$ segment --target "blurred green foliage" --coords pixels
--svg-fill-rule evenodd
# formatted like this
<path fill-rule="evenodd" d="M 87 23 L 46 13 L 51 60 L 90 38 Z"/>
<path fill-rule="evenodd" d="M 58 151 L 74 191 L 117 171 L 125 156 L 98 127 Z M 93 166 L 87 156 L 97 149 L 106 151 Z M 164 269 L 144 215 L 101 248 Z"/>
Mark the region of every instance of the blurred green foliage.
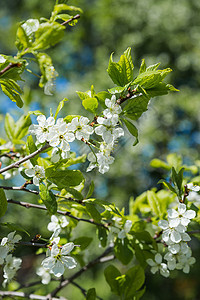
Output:
<path fill-rule="evenodd" d="M 149 110 L 143 117 L 139 124 L 141 134 L 139 138 L 140 143 L 135 147 L 131 147 L 132 139 L 125 138 L 121 140 L 116 155 L 117 159 L 108 174 L 96 176 L 96 196 L 114 202 L 128 210 L 127 204 L 130 196 L 136 197 L 145 190 L 156 185 L 157 181 L 166 174 L 163 170 L 150 168 L 150 161 L 154 158 L 164 159 L 168 153 L 173 152 L 183 155 L 184 162 L 190 164 L 199 159 L 200 141 L 200 121 L 199 117 L 200 105 L 200 92 L 199 88 L 200 80 L 200 0 L 170 0 L 166 1 L 152 0 L 75 0 L 68 3 L 81 7 L 84 12 L 78 25 L 73 28 L 68 28 L 68 35 L 64 41 L 48 51 L 52 57 L 54 65 L 61 78 L 57 80 L 57 84 L 54 96 L 45 96 L 42 91 L 36 90 L 38 79 L 29 74 L 29 81 L 32 89 L 25 87 L 24 99 L 27 104 L 32 103 L 33 107 L 37 106 L 41 109 L 46 110 L 46 104 L 54 109 L 62 98 L 66 97 L 71 100 L 64 106 L 68 113 L 80 114 L 79 101 L 76 90 L 83 91 L 88 90 L 93 83 L 97 93 L 100 89 L 107 89 L 111 81 L 105 72 L 111 52 L 115 51 L 115 58 L 129 46 L 131 46 L 137 70 L 140 64 L 141 59 L 145 57 L 148 65 L 155 61 L 160 62 L 162 69 L 169 65 L 173 70 L 171 77 L 171 83 L 181 92 L 165 96 L 160 100 L 156 99 L 149 105 Z M 51 0 L 9 0 L 1 1 L 0 18 L 0 53 L 14 55 L 17 50 L 14 46 L 16 30 L 16 23 L 29 18 L 49 17 L 55 1 Z M 155 300 L 168 299 L 196 300 L 200 298 L 199 277 L 200 257 L 194 252 L 197 262 L 190 275 L 180 275 L 173 279 L 163 279 L 159 276 L 148 276 L 146 284 L 148 288 L 143 299 Z M 32 213 L 32 224 L 30 224 L 22 209 L 11 207 L 17 219 L 36 234 L 40 231 L 43 235 L 48 234 L 42 217 L 43 212 Z M 95 282 L 98 291 L 104 292 L 103 299 L 112 299 L 106 289 L 101 288 L 107 284 L 103 278 L 97 278 L 95 270 L 90 272 L 79 280 L 88 288 Z M 69 287 L 66 293 L 73 299 L 82 299 L 79 291 Z M 1 111 L 12 110 L 16 115 L 15 107 L 1 107 Z M 33 250 L 21 249 L 28 258 Z M 27 275 L 31 277 L 31 266 L 27 267 Z M 21 193 L 20 200 L 26 200 L 26 195 Z M 82 153 L 86 150 L 80 147 L 77 152 Z M 92 175 L 86 175 L 90 181 Z M 87 226 L 80 230 L 87 231 Z M 197 241 L 193 241 L 194 249 Z M 5 100 L 1 98 L 1 104 Z M 7 194 L 12 196 L 11 192 Z"/>

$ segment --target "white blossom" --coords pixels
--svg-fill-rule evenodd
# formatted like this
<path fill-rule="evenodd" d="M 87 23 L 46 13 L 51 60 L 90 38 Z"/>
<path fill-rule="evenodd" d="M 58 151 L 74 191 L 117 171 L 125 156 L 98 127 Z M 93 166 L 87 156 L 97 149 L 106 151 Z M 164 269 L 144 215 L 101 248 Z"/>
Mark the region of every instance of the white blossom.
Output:
<path fill-rule="evenodd" d="M 194 183 L 188 183 L 187 186 L 188 189 L 193 191 L 196 192 L 200 191 L 200 186 L 194 185 L 192 184 Z"/>
<path fill-rule="evenodd" d="M 187 253 L 186 254 L 182 254 L 178 256 L 178 262 L 176 266 L 176 268 L 180 270 L 181 269 L 182 269 L 184 273 L 189 273 L 190 269 L 190 266 L 194 264 L 196 262 L 195 258 L 191 256 L 192 254 L 192 252 L 190 248 L 189 248 Z"/>
<path fill-rule="evenodd" d="M 1 242 L 1 246 L 4 246 L 7 250 L 9 252 L 13 251 L 15 247 L 15 244 L 19 242 L 21 240 L 21 236 L 17 234 L 16 236 L 15 233 L 16 231 L 12 232 L 10 232 L 7 237 L 4 237 Z"/>
<path fill-rule="evenodd" d="M 46 285 L 47 284 L 50 282 L 51 278 L 51 276 L 48 270 L 43 267 L 39 267 L 36 272 L 37 275 L 41 277 L 42 281 L 41 279 L 42 284 Z"/>
<path fill-rule="evenodd" d="M 184 225 L 182 226 L 186 226 L 190 223 L 191 219 L 195 218 L 196 214 L 194 210 L 187 210 L 187 208 L 185 204 L 183 203 L 179 203 L 178 206 L 178 211 L 174 210 L 176 209 L 171 209 L 167 210 L 168 214 L 169 222 L 170 227 L 176 227 L 180 224 Z"/>
<path fill-rule="evenodd" d="M 4 272 L 3 276 L 5 279 L 3 283 L 4 288 L 5 286 L 5 285 L 11 281 L 15 275 L 18 269 L 20 268 L 22 260 L 19 258 L 14 257 L 10 254 L 6 257 L 5 261 L 6 263 L 3 270 Z"/>
<path fill-rule="evenodd" d="M 170 274 L 166 264 L 164 263 L 162 263 L 162 257 L 160 253 L 157 253 L 155 256 L 155 261 L 151 259 L 148 259 L 146 260 L 147 262 L 151 267 L 151 272 L 154 274 L 159 271 L 160 271 L 161 275 L 165 277 L 169 277 Z"/>
<path fill-rule="evenodd" d="M 25 170 L 25 174 L 29 177 L 33 177 L 33 184 L 37 186 L 39 186 L 39 185 L 41 181 L 41 180 L 45 178 L 45 171 L 43 167 L 38 165 L 35 165 L 30 168 Z"/>
<path fill-rule="evenodd" d="M 109 118 L 98 117 L 97 120 L 98 124 L 99 124 L 95 129 L 95 133 L 98 135 L 102 136 L 103 140 L 108 144 L 110 144 L 114 142 L 119 137 L 124 135 L 124 130 L 121 128 L 116 128 L 116 127 L 118 123 L 118 114 L 117 116 L 116 114 Z"/>
<path fill-rule="evenodd" d="M 121 113 L 122 111 L 121 106 L 116 103 L 116 96 L 114 95 L 112 95 L 111 99 L 107 99 L 106 97 L 105 102 L 105 104 L 108 108 L 103 111 L 103 115 L 108 118 L 110 118 L 114 115 L 116 114 L 117 115 Z"/>
<path fill-rule="evenodd" d="M 176 227 L 175 228 L 170 226 L 169 222 L 165 220 L 160 220 L 157 225 L 163 229 L 162 238 L 165 242 L 169 242 L 171 241 L 175 243 L 179 243 L 182 239 L 181 237 L 181 233 L 184 233 L 186 231 L 186 227 L 181 224 L 180 224 Z"/>
<path fill-rule="evenodd" d="M 53 127 L 55 123 L 55 119 L 53 117 L 49 117 L 47 120 L 46 117 L 43 115 L 39 115 L 37 118 L 38 125 L 36 124 L 32 124 L 29 128 L 29 132 L 34 135 L 36 135 L 36 138 L 39 143 L 43 143 L 47 141 L 47 138 L 50 131 Z"/>
<path fill-rule="evenodd" d="M 0 62 L 1 64 L 5 62 L 6 62 L 6 60 L 1 54 L 0 57 Z"/>
<path fill-rule="evenodd" d="M 75 134 L 76 139 L 79 140 L 83 139 L 86 141 L 88 141 L 90 137 L 90 136 L 94 131 L 92 127 L 92 126 L 89 125 L 89 119 L 86 117 L 81 116 L 80 118 L 76 117 L 72 119 L 71 123 L 69 123 L 67 124 L 68 130 L 74 132 Z"/>
<path fill-rule="evenodd" d="M 66 227 L 69 223 L 65 216 L 57 217 L 54 215 L 51 216 L 51 221 L 48 225 L 47 227 L 49 231 L 53 231 L 53 233 L 56 229 L 60 229 Z"/>
<path fill-rule="evenodd" d="M 53 245 L 50 251 L 50 256 L 46 258 L 42 261 L 42 265 L 45 269 L 50 270 L 50 273 L 52 273 L 57 277 L 58 277 L 62 276 L 65 270 L 65 267 L 69 269 L 75 268 L 77 264 L 73 257 L 68 256 L 68 255 L 72 250 L 74 248 L 74 244 L 72 243 L 68 243 L 59 248 L 57 244 L 55 244 Z"/>
<path fill-rule="evenodd" d="M 8 251 L 7 247 L 0 245 L 0 264 L 1 266 L 4 262 L 4 258 L 5 259 L 9 251 Z"/>
<path fill-rule="evenodd" d="M 131 229 L 132 225 L 132 221 L 130 220 L 126 220 L 126 221 L 123 228 L 118 234 L 118 238 L 124 240 L 124 239 L 127 235 Z"/>

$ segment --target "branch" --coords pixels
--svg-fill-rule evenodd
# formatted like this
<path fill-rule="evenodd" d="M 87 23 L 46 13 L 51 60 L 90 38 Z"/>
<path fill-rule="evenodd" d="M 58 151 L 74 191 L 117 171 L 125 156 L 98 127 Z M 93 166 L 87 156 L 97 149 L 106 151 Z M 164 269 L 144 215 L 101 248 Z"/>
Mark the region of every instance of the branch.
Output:
<path fill-rule="evenodd" d="M 74 282 L 71 282 L 71 284 L 72 284 L 78 288 L 79 288 L 82 293 L 84 296 L 85 298 L 87 294 L 87 290 L 86 290 L 83 288 L 78 284 Z M 104 300 L 102 298 L 96 295 L 96 298 L 100 300 Z"/>
<path fill-rule="evenodd" d="M 80 15 L 78 14 L 76 15 L 70 19 L 60 24 L 62 25 L 66 25 L 72 21 L 80 18 Z"/>
<path fill-rule="evenodd" d="M 65 211 L 58 210 L 57 213 L 74 219 L 78 221 L 81 221 L 89 223 L 94 225 L 103 227 L 108 230 L 108 229 L 105 224 L 95 222 L 93 219 L 86 219 L 73 216 L 69 211 Z M 7 202 L 10 203 L 19 205 L 26 208 L 34 208 L 43 210 L 47 210 L 47 208 L 45 206 L 34 204 L 29 203 L 25 202 L 18 201 L 11 199 L 7 199 Z"/>
<path fill-rule="evenodd" d="M 20 63 L 9 63 L 8 66 L 7 66 L 2 70 L 0 72 L 0 77 L 2 75 L 9 70 L 14 67 L 21 67 L 22 64 Z"/>
<path fill-rule="evenodd" d="M 114 255 L 106 256 L 113 250 L 113 246 L 111 246 L 107 248 L 100 256 L 95 259 L 91 261 L 85 266 L 83 267 L 77 272 L 73 275 L 67 279 L 61 282 L 61 283 L 51 294 L 52 297 L 56 295 L 61 289 L 65 287 L 70 283 L 80 276 L 83 273 L 94 266 L 99 263 L 102 263 L 110 261 L 116 258 L 115 257 Z"/>
<path fill-rule="evenodd" d="M 44 300 L 67 300 L 67 298 L 61 297 L 57 298 L 48 296 L 42 296 L 33 294 L 29 294 L 21 292 L 9 291 L 0 291 L 0 296 L 5 297 L 9 297 L 7 296 L 14 297 L 19 297 L 27 299 Z"/>
<path fill-rule="evenodd" d="M 49 144 L 45 144 L 44 146 L 27 156 L 14 163 L 7 166 L 0 170 L 0 174 L 4 172 L 13 168 L 18 168 L 19 166 L 19 165 L 28 160 L 31 158 L 32 158 L 38 154 L 51 147 Z"/>
<path fill-rule="evenodd" d="M 130 86 L 128 89 L 128 94 L 123 98 L 121 98 L 117 99 L 116 103 L 120 105 L 124 102 L 132 97 L 134 97 L 132 96 L 136 93 L 136 89 L 131 90 Z"/>

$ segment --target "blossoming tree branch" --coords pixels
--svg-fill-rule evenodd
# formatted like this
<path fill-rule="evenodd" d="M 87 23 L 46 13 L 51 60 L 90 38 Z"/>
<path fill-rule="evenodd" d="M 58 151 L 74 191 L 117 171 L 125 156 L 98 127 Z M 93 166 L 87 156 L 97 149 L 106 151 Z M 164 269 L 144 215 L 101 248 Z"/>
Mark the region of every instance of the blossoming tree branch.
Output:
<path fill-rule="evenodd" d="M 117 157 L 116 152 L 121 137 L 125 135 L 124 129 L 133 136 L 133 147 L 139 142 L 136 122 L 147 109 L 151 98 L 178 91 L 164 80 L 172 69 L 159 69 L 159 63 L 147 67 L 143 59 L 138 74 L 134 69 L 130 47 L 121 56 L 118 62 L 114 62 L 112 53 L 108 65 L 107 72 L 114 84 L 108 90 L 96 92 L 93 86 L 87 92 L 77 92 L 86 115 L 67 115 L 62 118 L 58 116 L 67 99 L 60 101 L 55 112 L 51 110 L 47 116 L 39 111 L 30 111 L 15 121 L 9 113 L 5 117 L 5 132 L 8 139 L 0 139 L 1 176 L 2 182 L 0 189 L 0 215 L 5 221 L 8 214 L 13 212 L 6 209 L 11 205 L 20 205 L 26 215 L 27 208 L 44 211 L 49 237 L 44 237 L 39 233 L 35 236 L 19 225 L 3 221 L 0 225 L 6 227 L 8 231 L 7 236 L 0 236 L 0 264 L 3 269 L 2 289 L 0 293 L 2 297 L 21 297 L 27 299 L 67 299 L 63 293 L 64 288 L 70 284 L 79 289 L 86 299 L 102 299 L 93 286 L 88 290 L 76 283 L 76 279 L 89 269 L 99 264 L 107 263 L 104 272 L 107 288 L 121 299 L 140 299 L 145 291 L 145 273 L 148 268 L 154 275 L 157 271 L 166 278 L 176 269 L 188 273 L 195 262 L 190 245 L 190 241 L 195 231 L 190 229 L 191 225 L 198 226 L 200 199 L 200 190 L 198 178 L 189 178 L 184 175 L 184 171 L 192 171 L 193 176 L 198 172 L 196 166 L 183 166 L 179 157 L 173 153 L 169 155 L 166 162 L 156 159 L 152 161 L 152 167 L 163 168 L 171 172 L 171 181 L 159 180 L 163 188 L 158 191 L 154 189 L 145 192 L 133 201 L 132 197 L 129 202 L 129 211 L 127 215 L 113 203 L 92 197 L 95 187 L 93 181 L 86 192 L 84 188 L 86 182 L 84 172 L 70 167 L 76 164 L 83 164 L 85 172 L 93 172 L 94 177 L 96 170 L 102 174 L 108 172 Z M 56 74 L 51 57 L 44 51 L 64 39 L 66 26 L 75 26 L 82 10 L 76 7 L 57 3 L 54 7 L 50 19 L 29 19 L 18 26 L 16 40 L 17 54 L 13 57 L 0 54 L 0 81 L 2 92 L 19 107 L 23 108 L 22 90 L 19 84 L 22 75 L 29 70 L 29 59 L 24 56 L 28 54 L 37 63 L 40 71 L 39 87 L 43 88 L 45 94 L 51 95 Z M 50 286 L 51 292 L 45 295 L 37 294 L 38 282 L 28 282 L 21 284 L 19 280 L 17 289 L 13 291 L 11 283 L 18 280 L 17 273 L 21 266 L 23 258 L 15 256 L 15 248 L 28 246 L 36 247 L 35 255 L 42 256 L 41 265 L 35 270 L 40 284 Z M 97 239 L 102 251 L 100 255 L 92 259 L 85 255 L 90 244 L 95 243 Z M 96 228 L 97 238 L 82 237 L 80 228 L 84 223 Z M 73 142 L 84 143 L 87 149 L 83 155 L 77 157 L 71 149 Z M 33 195 L 38 203 L 23 202 L 18 200 L 18 191 Z M 5 181 L 20 175 L 25 180 L 22 186 L 8 186 Z M 126 266 L 126 273 L 122 272 L 115 266 L 117 261 Z M 16 199 L 7 199 L 6 192 L 11 189 L 16 195 Z M 28 240 L 23 240 L 20 231 L 28 232 Z M 33 292 L 29 294 L 24 290 L 31 286 Z M 31 115 L 36 115 L 36 122 L 32 123 Z M 175 168 L 171 162 L 177 162 Z"/>

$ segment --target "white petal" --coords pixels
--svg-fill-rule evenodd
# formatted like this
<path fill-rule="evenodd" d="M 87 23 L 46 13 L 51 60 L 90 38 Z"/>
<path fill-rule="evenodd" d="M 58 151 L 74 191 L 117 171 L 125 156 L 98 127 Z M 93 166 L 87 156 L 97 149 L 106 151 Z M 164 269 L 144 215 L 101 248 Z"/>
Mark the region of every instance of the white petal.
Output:
<path fill-rule="evenodd" d="M 57 277 L 58 277 L 62 276 L 65 270 L 64 267 L 63 263 L 57 260 L 54 266 L 53 267 L 52 269 L 51 267 L 51 272 Z"/>
<path fill-rule="evenodd" d="M 196 214 L 197 213 L 193 210 L 187 210 L 184 215 L 185 218 L 191 219 L 195 218 Z"/>
<path fill-rule="evenodd" d="M 158 252 L 155 256 L 155 261 L 159 264 L 161 264 L 162 260 L 162 255 L 159 253 Z"/>
<path fill-rule="evenodd" d="M 156 263 L 151 259 L 147 259 L 146 261 L 149 265 L 153 267 L 154 266 L 156 266 Z"/>
<path fill-rule="evenodd" d="M 74 268 L 77 266 L 77 262 L 74 260 L 75 259 L 69 256 L 63 256 L 62 259 L 62 261 L 67 268 L 70 269 Z"/>
<path fill-rule="evenodd" d="M 180 233 L 174 230 L 173 233 L 172 231 L 170 237 L 173 242 L 175 243 L 179 243 L 181 241 L 181 237 Z"/>
<path fill-rule="evenodd" d="M 174 209 L 169 209 L 167 210 L 168 214 L 168 217 L 174 219 L 172 218 L 177 218 L 179 216 L 178 212 Z"/>
<path fill-rule="evenodd" d="M 172 218 L 174 219 L 169 218 L 169 227 L 173 227 L 173 228 L 178 226 L 180 222 L 180 219 L 178 218 Z"/>
<path fill-rule="evenodd" d="M 74 247 L 74 243 L 70 242 L 72 243 L 68 243 L 64 245 L 63 246 L 61 252 L 62 255 L 66 255 L 70 253 L 73 249 Z"/>
<path fill-rule="evenodd" d="M 183 215 L 185 213 L 186 209 L 186 205 L 183 203 L 179 203 L 178 208 L 178 210 L 179 214 Z"/>
<path fill-rule="evenodd" d="M 161 220 L 158 222 L 158 226 L 163 229 L 167 229 L 169 226 L 168 222 L 165 220 Z"/>

